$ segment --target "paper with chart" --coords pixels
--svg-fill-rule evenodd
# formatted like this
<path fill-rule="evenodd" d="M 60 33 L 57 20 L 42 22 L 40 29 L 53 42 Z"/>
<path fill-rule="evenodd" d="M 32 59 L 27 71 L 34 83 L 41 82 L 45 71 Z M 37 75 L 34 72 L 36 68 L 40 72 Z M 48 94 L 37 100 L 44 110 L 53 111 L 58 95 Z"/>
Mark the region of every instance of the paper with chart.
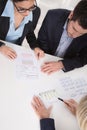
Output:
<path fill-rule="evenodd" d="M 39 93 L 39 97 L 44 101 L 48 101 L 51 102 L 55 100 L 56 99 L 57 99 L 58 94 L 56 90 L 54 89 L 50 90 L 49 90 Z"/>
<path fill-rule="evenodd" d="M 86 76 L 76 76 L 78 77 L 71 76 L 73 77 L 69 76 L 64 76 L 66 77 L 63 77 L 59 79 L 60 85 L 64 90 L 66 94 L 66 97 L 73 98 L 78 100 L 85 95 L 87 95 L 87 80 L 84 78 L 82 78 Z"/>
<path fill-rule="evenodd" d="M 52 103 L 58 101 L 58 97 L 62 97 L 60 96 L 61 94 L 60 95 L 61 91 L 59 91 L 55 88 L 56 89 L 50 89 L 39 93 L 38 95 L 42 100 L 45 104 L 48 103 Z"/>
<path fill-rule="evenodd" d="M 27 79 L 27 81 L 30 77 L 31 79 L 34 78 L 38 78 L 39 76 L 40 68 L 37 60 L 35 56 L 33 51 L 31 50 L 26 49 L 22 48 L 15 48 L 15 49 L 17 53 L 17 58 L 15 60 L 15 67 L 16 75 L 17 79 Z"/>

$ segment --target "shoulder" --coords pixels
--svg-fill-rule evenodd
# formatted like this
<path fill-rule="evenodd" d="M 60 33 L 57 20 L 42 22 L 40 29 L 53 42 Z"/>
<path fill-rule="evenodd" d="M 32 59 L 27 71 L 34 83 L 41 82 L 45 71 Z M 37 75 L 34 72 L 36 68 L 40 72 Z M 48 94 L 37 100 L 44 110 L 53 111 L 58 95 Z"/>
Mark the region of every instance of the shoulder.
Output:
<path fill-rule="evenodd" d="M 82 43 L 83 42 L 85 42 L 87 46 L 87 33 L 85 34 L 74 39 L 74 40 Z"/>
<path fill-rule="evenodd" d="M 57 17 L 58 19 L 63 17 L 66 18 L 67 18 L 70 12 L 70 10 L 64 9 L 51 9 L 53 10 L 48 10 L 47 15 L 47 17 Z"/>
<path fill-rule="evenodd" d="M 39 7 L 36 7 L 36 9 L 32 11 L 33 15 L 33 22 L 35 25 L 36 27 L 36 23 L 38 22 L 40 16 L 40 12 L 41 12 Z"/>
<path fill-rule="evenodd" d="M 35 7 L 37 8 L 33 11 L 33 15 L 35 16 L 39 15 L 37 16 L 40 16 L 41 11 L 39 7 Z"/>
<path fill-rule="evenodd" d="M 0 16 L 3 11 L 8 0 L 0 0 Z"/>

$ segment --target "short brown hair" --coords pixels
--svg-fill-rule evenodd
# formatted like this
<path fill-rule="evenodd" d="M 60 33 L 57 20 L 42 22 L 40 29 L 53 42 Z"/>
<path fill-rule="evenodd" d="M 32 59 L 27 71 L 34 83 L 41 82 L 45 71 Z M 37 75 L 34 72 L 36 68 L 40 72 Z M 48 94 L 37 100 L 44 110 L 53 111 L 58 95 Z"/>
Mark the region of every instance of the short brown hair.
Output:
<path fill-rule="evenodd" d="M 81 0 L 76 6 L 73 12 L 73 15 L 71 20 L 76 21 L 78 21 L 79 24 L 82 28 L 87 29 L 87 0 Z"/>

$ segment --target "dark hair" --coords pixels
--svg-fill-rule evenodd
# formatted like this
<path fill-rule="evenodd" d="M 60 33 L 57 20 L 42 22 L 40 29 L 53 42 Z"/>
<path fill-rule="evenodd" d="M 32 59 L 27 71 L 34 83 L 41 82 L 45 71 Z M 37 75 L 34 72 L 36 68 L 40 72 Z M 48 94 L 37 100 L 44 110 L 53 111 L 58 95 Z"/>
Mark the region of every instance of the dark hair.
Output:
<path fill-rule="evenodd" d="M 81 0 L 76 6 L 73 12 L 73 15 L 71 20 L 76 21 L 78 21 L 79 24 L 82 28 L 87 29 L 87 0 Z"/>
<path fill-rule="evenodd" d="M 27 1 L 29 0 L 11 0 L 14 2 L 18 2 Z"/>

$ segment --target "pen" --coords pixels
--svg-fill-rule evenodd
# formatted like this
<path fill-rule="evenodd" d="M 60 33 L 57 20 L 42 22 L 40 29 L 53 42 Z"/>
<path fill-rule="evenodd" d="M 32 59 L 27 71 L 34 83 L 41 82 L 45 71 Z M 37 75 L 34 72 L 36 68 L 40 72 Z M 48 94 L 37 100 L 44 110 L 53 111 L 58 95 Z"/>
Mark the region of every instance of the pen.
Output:
<path fill-rule="evenodd" d="M 69 106 L 69 104 L 63 100 L 63 99 L 58 97 L 58 100 L 62 101 L 64 103 Z"/>
<path fill-rule="evenodd" d="M 63 102 L 65 101 L 63 99 L 58 97 L 58 101 L 59 100 Z"/>

